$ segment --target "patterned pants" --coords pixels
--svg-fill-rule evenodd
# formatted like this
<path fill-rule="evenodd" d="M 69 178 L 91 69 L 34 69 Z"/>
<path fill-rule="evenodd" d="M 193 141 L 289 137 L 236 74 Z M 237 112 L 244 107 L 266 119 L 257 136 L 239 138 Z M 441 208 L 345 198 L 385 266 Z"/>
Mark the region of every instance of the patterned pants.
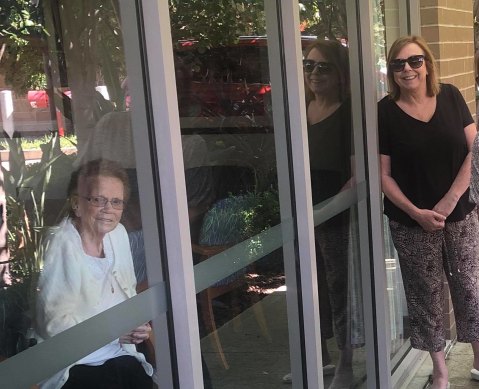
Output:
<path fill-rule="evenodd" d="M 443 271 L 445 272 L 448 282 L 455 314 L 458 338 L 460 342 L 470 342 L 479 340 L 479 223 L 477 213 L 475 209 L 463 221 L 446 223 L 445 230 L 428 232 L 419 227 L 407 227 L 393 221 L 389 222 L 393 241 L 399 256 L 410 320 L 411 334 L 411 343 L 414 348 L 434 352 L 443 350 L 445 346 L 445 330 L 443 324 Z"/>
<path fill-rule="evenodd" d="M 348 283 L 348 248 L 350 238 L 349 227 L 349 219 L 350 215 L 349 211 L 345 211 L 315 228 L 318 277 L 321 323 L 321 330 L 323 338 L 327 339 L 332 336 L 331 320 L 334 327 L 334 332 L 339 350 L 342 350 L 351 343 L 350 336 L 350 327 L 348 307 L 348 298 L 349 294 Z"/>

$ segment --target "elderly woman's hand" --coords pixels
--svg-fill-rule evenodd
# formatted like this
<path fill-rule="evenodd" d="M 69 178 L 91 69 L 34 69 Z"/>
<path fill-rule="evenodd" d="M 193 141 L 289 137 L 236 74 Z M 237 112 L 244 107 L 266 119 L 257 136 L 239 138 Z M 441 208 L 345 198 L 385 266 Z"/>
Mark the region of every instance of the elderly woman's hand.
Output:
<path fill-rule="evenodd" d="M 122 344 L 137 344 L 141 343 L 146 340 L 150 338 L 151 327 L 149 323 L 140 326 L 136 328 L 130 332 L 124 335 L 119 338 L 119 342 Z"/>

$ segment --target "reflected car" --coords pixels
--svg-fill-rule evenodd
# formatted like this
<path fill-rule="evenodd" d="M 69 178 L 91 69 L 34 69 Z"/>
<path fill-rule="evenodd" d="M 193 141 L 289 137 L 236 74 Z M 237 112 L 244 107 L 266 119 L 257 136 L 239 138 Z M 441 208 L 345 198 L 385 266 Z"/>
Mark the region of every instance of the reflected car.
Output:
<path fill-rule="evenodd" d="M 267 36 L 241 36 L 236 44 L 209 48 L 202 47 L 198 41 L 192 40 L 179 41 L 175 49 L 175 65 L 180 116 L 185 117 L 245 117 L 255 123 L 270 116 L 271 110 L 271 90 L 268 57 Z M 317 38 L 313 36 L 302 36 L 302 43 L 303 49 Z"/>

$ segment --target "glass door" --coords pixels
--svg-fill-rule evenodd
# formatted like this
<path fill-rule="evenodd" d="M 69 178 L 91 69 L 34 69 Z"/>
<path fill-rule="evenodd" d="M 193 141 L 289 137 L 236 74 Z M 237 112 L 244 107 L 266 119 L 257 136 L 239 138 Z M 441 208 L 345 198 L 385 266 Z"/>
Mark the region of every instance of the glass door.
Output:
<path fill-rule="evenodd" d="M 217 3 L 169 1 L 171 33 L 182 141 L 182 148 L 195 279 L 204 385 L 234 388 L 247 383 L 249 387 L 274 388 L 283 381 L 301 389 L 305 379 L 311 387 L 375 385 L 375 354 L 373 324 L 368 190 L 362 107 L 362 82 L 356 68 L 361 67 L 358 19 L 354 6 L 335 2 L 300 2 L 288 2 L 272 4 L 257 2 L 225 7 Z M 308 359 L 308 348 L 319 350 L 320 343 L 324 355 Z M 303 243 L 310 245 L 307 254 L 301 252 Z M 299 354 L 292 352 L 300 341 Z"/>
<path fill-rule="evenodd" d="M 2 287 L 0 291 L 0 368 L 3 388 L 26 388 L 40 383 L 57 387 L 77 379 L 81 387 L 91 387 L 107 376 L 99 371 L 110 370 L 113 382 L 131 380 L 136 387 L 150 387 L 154 383 L 171 388 L 173 382 L 168 339 L 167 300 L 163 269 L 165 254 L 158 211 L 161 207 L 156 169 L 152 161 L 156 152 L 151 141 L 152 135 L 144 82 L 145 63 L 140 49 L 141 41 L 137 6 L 132 2 L 71 2 L 41 1 L 16 3 L 20 8 L 7 9 L 10 35 L 2 49 L 2 126 L 4 131 L 1 141 L 1 263 Z M 20 16 L 25 19 L 22 30 L 13 21 Z"/>
<path fill-rule="evenodd" d="M 384 237 L 388 303 L 389 311 L 391 346 L 390 354 L 392 370 L 395 370 L 404 357 L 410 350 L 408 316 L 403 284 L 397 253 L 392 242 L 388 225 L 387 217 L 384 217 Z M 377 94 L 379 100 L 387 94 L 386 59 L 387 51 L 394 41 L 400 36 L 407 35 L 410 30 L 409 19 L 404 5 L 396 1 L 387 1 L 383 2 L 375 2 L 376 16 L 375 22 L 376 28 L 374 38 L 375 67 Z"/>
<path fill-rule="evenodd" d="M 181 130 L 181 136 L 198 314 L 204 387 L 235 388 L 246 385 L 251 388 L 276 388 L 291 370 L 290 352 L 291 320 L 297 328 L 300 317 L 289 317 L 286 295 L 296 293 L 296 240 L 290 192 L 284 110 L 282 106 L 277 109 L 273 101 L 276 93 L 281 93 L 282 84 L 272 85 L 271 65 L 281 66 L 277 48 L 279 43 L 267 22 L 274 14 L 266 10 L 263 1 L 226 5 L 205 1 L 188 2 L 169 1 L 171 32 Z M 282 116 L 282 126 L 278 129 L 275 118 Z"/>

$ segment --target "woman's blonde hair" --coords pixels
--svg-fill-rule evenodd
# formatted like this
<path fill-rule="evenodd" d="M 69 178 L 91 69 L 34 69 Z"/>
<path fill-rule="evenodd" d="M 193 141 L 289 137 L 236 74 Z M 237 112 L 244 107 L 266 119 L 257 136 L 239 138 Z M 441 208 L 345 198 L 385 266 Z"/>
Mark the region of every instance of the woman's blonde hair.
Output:
<path fill-rule="evenodd" d="M 400 51 L 407 45 L 412 43 L 418 45 L 424 53 L 425 59 L 425 63 L 427 70 L 426 83 L 428 96 L 434 96 L 438 94 L 440 90 L 440 85 L 437 78 L 437 70 L 436 61 L 432 53 L 425 40 L 421 37 L 412 35 L 413 36 L 406 36 L 398 38 L 392 45 L 389 51 L 387 58 L 388 69 L 387 74 L 389 89 L 389 96 L 395 101 L 400 98 L 400 88 L 394 79 L 394 72 L 389 69 L 390 62 L 395 59 Z"/>

